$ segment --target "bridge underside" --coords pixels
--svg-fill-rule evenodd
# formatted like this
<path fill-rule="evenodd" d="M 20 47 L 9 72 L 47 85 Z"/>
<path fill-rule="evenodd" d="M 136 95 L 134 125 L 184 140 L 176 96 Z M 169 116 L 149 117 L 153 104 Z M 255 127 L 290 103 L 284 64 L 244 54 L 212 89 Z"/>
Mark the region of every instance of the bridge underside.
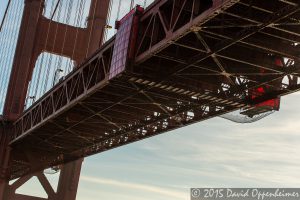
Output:
<path fill-rule="evenodd" d="M 275 0 L 271 2 L 257 0 L 225 1 L 213 0 L 213 6 L 204 12 L 197 10 L 195 5 L 196 1 L 181 1 L 181 7 L 174 6 L 173 1 L 164 0 L 155 2 L 141 17 L 136 60 L 116 77 L 110 79 L 110 70 L 115 38 L 109 41 L 88 61 L 68 76 L 31 107 L 24 114 L 15 124 L 15 140 L 11 143 L 13 159 L 11 178 L 19 177 L 32 172 L 94 154 L 191 124 L 241 108 L 248 108 L 260 102 L 297 91 L 300 87 L 299 75 L 300 20 L 299 1 L 290 1 Z M 258 87 L 268 88 L 266 93 L 254 99 L 249 98 Z M 174 20 L 175 13 L 179 17 Z"/>

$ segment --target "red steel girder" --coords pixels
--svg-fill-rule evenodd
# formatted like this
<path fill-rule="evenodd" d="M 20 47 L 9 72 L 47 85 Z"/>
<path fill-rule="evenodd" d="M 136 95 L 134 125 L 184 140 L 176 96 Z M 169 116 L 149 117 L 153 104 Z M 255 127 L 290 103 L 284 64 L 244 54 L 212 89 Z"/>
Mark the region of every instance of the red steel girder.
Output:
<path fill-rule="evenodd" d="M 98 52 L 27 110 L 15 124 L 15 140 L 12 144 L 14 160 L 12 167 L 11 178 L 18 177 L 33 171 L 22 157 L 22 148 L 32 152 L 40 162 L 34 169 L 42 169 L 46 167 L 67 162 L 136 141 L 180 127 L 216 116 L 252 104 L 244 97 L 252 89 L 262 85 L 270 85 L 270 92 L 257 101 L 261 101 L 297 91 L 300 87 L 298 79 L 299 75 L 298 56 L 294 53 L 298 47 L 288 44 L 286 38 L 282 38 L 282 32 L 270 32 L 271 25 L 286 19 L 295 18 L 299 12 L 299 1 L 291 2 L 274 1 L 274 6 L 268 11 L 264 11 L 265 4 L 260 1 L 255 1 L 255 9 L 264 12 L 262 19 L 256 23 L 248 16 L 238 17 L 244 13 L 237 13 L 238 8 L 251 2 L 246 0 L 240 1 L 225 1 L 217 0 L 200 5 L 198 0 L 175 1 L 167 0 L 155 1 L 145 12 L 139 21 L 140 26 L 135 61 L 116 77 L 109 80 L 106 74 L 110 72 L 110 61 L 114 47 L 115 37 L 106 43 Z M 292 62 L 279 69 L 273 63 L 274 56 L 287 56 Z M 213 32 L 210 27 L 223 26 L 222 16 L 235 20 L 223 27 L 223 31 Z M 242 26 L 248 20 L 257 25 L 249 27 Z M 286 48 L 279 48 L 271 43 L 284 44 Z M 265 31 L 272 35 L 268 43 Z M 240 53 L 252 55 L 252 60 Z M 104 55 L 109 55 L 107 61 L 103 63 Z M 282 9 L 274 9 L 280 4 L 284 5 Z M 239 65 L 243 69 L 238 71 Z M 295 31 L 293 35 L 299 34 Z"/>

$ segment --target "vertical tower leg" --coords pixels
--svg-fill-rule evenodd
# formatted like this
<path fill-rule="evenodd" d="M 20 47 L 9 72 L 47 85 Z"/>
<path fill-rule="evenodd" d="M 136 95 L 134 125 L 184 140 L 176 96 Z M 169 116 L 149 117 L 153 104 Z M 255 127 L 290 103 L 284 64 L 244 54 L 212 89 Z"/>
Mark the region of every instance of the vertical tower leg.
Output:
<path fill-rule="evenodd" d="M 36 60 L 39 54 L 44 51 L 69 57 L 74 60 L 80 62 L 95 52 L 100 46 L 102 39 L 110 0 L 92 0 L 88 20 L 88 26 L 84 29 L 73 27 L 52 21 L 51 24 L 59 29 L 59 33 L 68 31 L 68 39 L 71 40 L 78 38 L 71 36 L 78 32 L 82 41 L 79 43 L 83 46 L 76 46 L 75 51 L 76 57 L 70 57 L 68 47 L 73 48 L 72 41 L 66 44 L 63 52 L 61 52 L 61 43 L 55 40 L 51 41 L 47 41 L 44 35 L 46 27 L 50 26 L 50 21 L 42 16 L 45 0 L 25 0 L 25 5 L 13 66 L 9 84 L 3 113 L 5 120 L 13 122 L 19 117 L 23 110 L 29 82 L 31 79 Z M 61 166 L 61 172 L 58 185 L 57 192 L 53 189 L 43 172 L 41 172 L 20 178 L 9 186 L 9 171 L 10 151 L 9 145 L 11 132 L 0 124 L 0 200 L 44 200 L 41 198 L 16 194 L 16 190 L 23 185 L 35 175 L 44 189 L 48 196 L 47 200 L 75 200 L 77 191 L 81 167 L 83 159 Z M 53 37 L 51 30 L 48 38 L 60 38 L 61 34 L 57 37 Z M 46 48 L 45 41 L 49 44 L 51 51 Z M 52 30 L 51 26 L 49 29 Z"/>
<path fill-rule="evenodd" d="M 75 200 L 76 198 L 78 186 L 83 159 L 81 159 L 64 165 L 63 165 L 61 170 L 58 187 L 57 190 L 57 200 L 62 199 Z"/>
<path fill-rule="evenodd" d="M 8 183 L 7 179 L 5 179 L 1 182 L 0 187 L 1 191 L 0 195 L 0 200 L 76 200 L 77 191 L 80 174 L 81 168 L 82 163 L 83 159 L 81 159 L 74 162 L 63 165 L 61 168 L 60 177 L 59 175 L 57 191 L 52 187 L 46 176 L 44 172 L 40 172 L 20 178 L 10 185 Z M 46 198 L 35 197 L 22 194 L 16 194 L 16 190 L 28 182 L 32 177 L 36 177 L 43 188 L 48 197 Z"/>
<path fill-rule="evenodd" d="M 9 163 L 10 149 L 8 145 L 10 140 L 9 135 L 10 135 L 10 131 L 8 126 L 3 122 L 0 121 L 0 200 L 2 200 L 6 195 L 7 197 L 8 179 L 8 171 Z"/>

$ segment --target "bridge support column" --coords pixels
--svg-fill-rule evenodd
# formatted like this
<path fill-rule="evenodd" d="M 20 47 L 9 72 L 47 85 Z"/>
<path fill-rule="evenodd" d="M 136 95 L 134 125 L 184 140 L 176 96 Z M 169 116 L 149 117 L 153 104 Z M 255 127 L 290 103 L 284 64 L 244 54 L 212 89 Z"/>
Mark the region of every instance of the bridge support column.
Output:
<path fill-rule="evenodd" d="M 79 63 L 92 54 L 99 48 L 102 42 L 110 0 L 92 0 L 88 20 L 87 28 L 80 28 L 52 21 L 42 16 L 45 0 L 25 0 L 25 4 L 14 61 L 6 98 L 3 115 L 5 120 L 12 122 L 16 120 L 24 110 L 24 106 L 29 82 L 30 82 L 36 61 L 39 55 L 43 52 L 47 52 L 68 57 Z M 36 176 L 48 195 L 48 200 L 75 200 L 76 196 L 81 167 L 82 160 L 71 163 L 61 166 L 61 172 L 57 192 L 55 192 L 42 172 L 37 173 L 30 176 L 22 177 L 10 186 L 8 181 L 10 176 L 8 171 L 11 158 L 9 154 L 10 150 L 9 146 L 10 138 L 10 132 L 1 125 L 0 136 L 0 200 L 42 200 L 42 198 L 32 197 L 15 193 L 16 189 L 28 181 L 32 176 Z M 47 37 L 44 36 L 47 32 Z"/>
<path fill-rule="evenodd" d="M 42 13 L 43 9 L 43 1 L 39 0 L 25 0 L 25 5 L 20 29 L 19 36 L 14 59 L 12 70 L 9 84 L 3 113 L 6 120 L 15 120 L 24 109 L 24 104 L 27 92 L 28 83 L 31 77 L 32 72 L 35 62 L 31 59 L 34 46 L 39 17 Z"/>
<path fill-rule="evenodd" d="M 13 121 L 17 119 L 19 115 L 23 112 L 25 100 L 29 83 L 31 79 L 37 58 L 42 52 L 46 52 L 71 58 L 79 64 L 86 58 L 93 54 L 101 45 L 106 22 L 106 18 L 109 7 L 109 0 L 92 0 L 90 8 L 87 27 L 85 28 L 76 27 L 53 21 L 43 16 L 44 2 L 46 0 L 25 0 L 25 6 L 16 49 L 11 76 L 4 108 L 4 118 L 7 120 Z"/>
<path fill-rule="evenodd" d="M 10 132 L 11 134 L 10 127 L 4 122 L 0 122 L 0 200 L 2 200 L 4 197 L 8 196 L 8 188 L 9 164 L 10 148 L 8 144 L 9 144 L 10 140 Z"/>
<path fill-rule="evenodd" d="M 80 174 L 81 168 L 82 163 L 83 159 L 81 159 L 74 162 L 63 165 L 61 168 L 60 176 L 59 177 L 57 191 L 52 187 L 44 173 L 45 172 L 40 172 L 20 178 L 10 185 L 8 183 L 7 179 L 3 179 L 0 185 L 0 200 L 76 200 L 77 191 Z M 46 198 L 35 197 L 22 194 L 16 194 L 16 190 L 28 182 L 32 177 L 36 177 L 46 193 L 48 197 Z"/>
<path fill-rule="evenodd" d="M 80 175 L 83 159 L 80 159 L 80 160 L 63 165 L 61 170 L 58 187 L 57 190 L 57 200 L 63 199 L 74 200 L 76 199 L 77 192 Z"/>

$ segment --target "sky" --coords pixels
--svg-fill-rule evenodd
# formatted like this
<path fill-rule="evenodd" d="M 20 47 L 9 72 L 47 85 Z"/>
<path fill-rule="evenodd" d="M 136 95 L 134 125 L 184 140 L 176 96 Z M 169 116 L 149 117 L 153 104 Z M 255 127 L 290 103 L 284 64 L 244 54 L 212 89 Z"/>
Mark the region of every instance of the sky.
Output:
<path fill-rule="evenodd" d="M 77 200 L 87 200 L 106 199 L 115 200 L 119 199 L 126 200 L 189 200 L 189 188 L 194 187 L 300 187 L 300 120 L 300 92 L 282 98 L 280 111 L 252 124 L 239 124 L 220 118 L 215 118 L 128 145 L 86 158 L 83 164 L 78 192 Z M 34 195 L 44 196 L 42 190 L 36 181 L 32 180 L 17 192 Z M 54 186 L 57 175 L 47 175 Z M 0 14 L 3 10 L 3 0 L 0 6 Z"/>

